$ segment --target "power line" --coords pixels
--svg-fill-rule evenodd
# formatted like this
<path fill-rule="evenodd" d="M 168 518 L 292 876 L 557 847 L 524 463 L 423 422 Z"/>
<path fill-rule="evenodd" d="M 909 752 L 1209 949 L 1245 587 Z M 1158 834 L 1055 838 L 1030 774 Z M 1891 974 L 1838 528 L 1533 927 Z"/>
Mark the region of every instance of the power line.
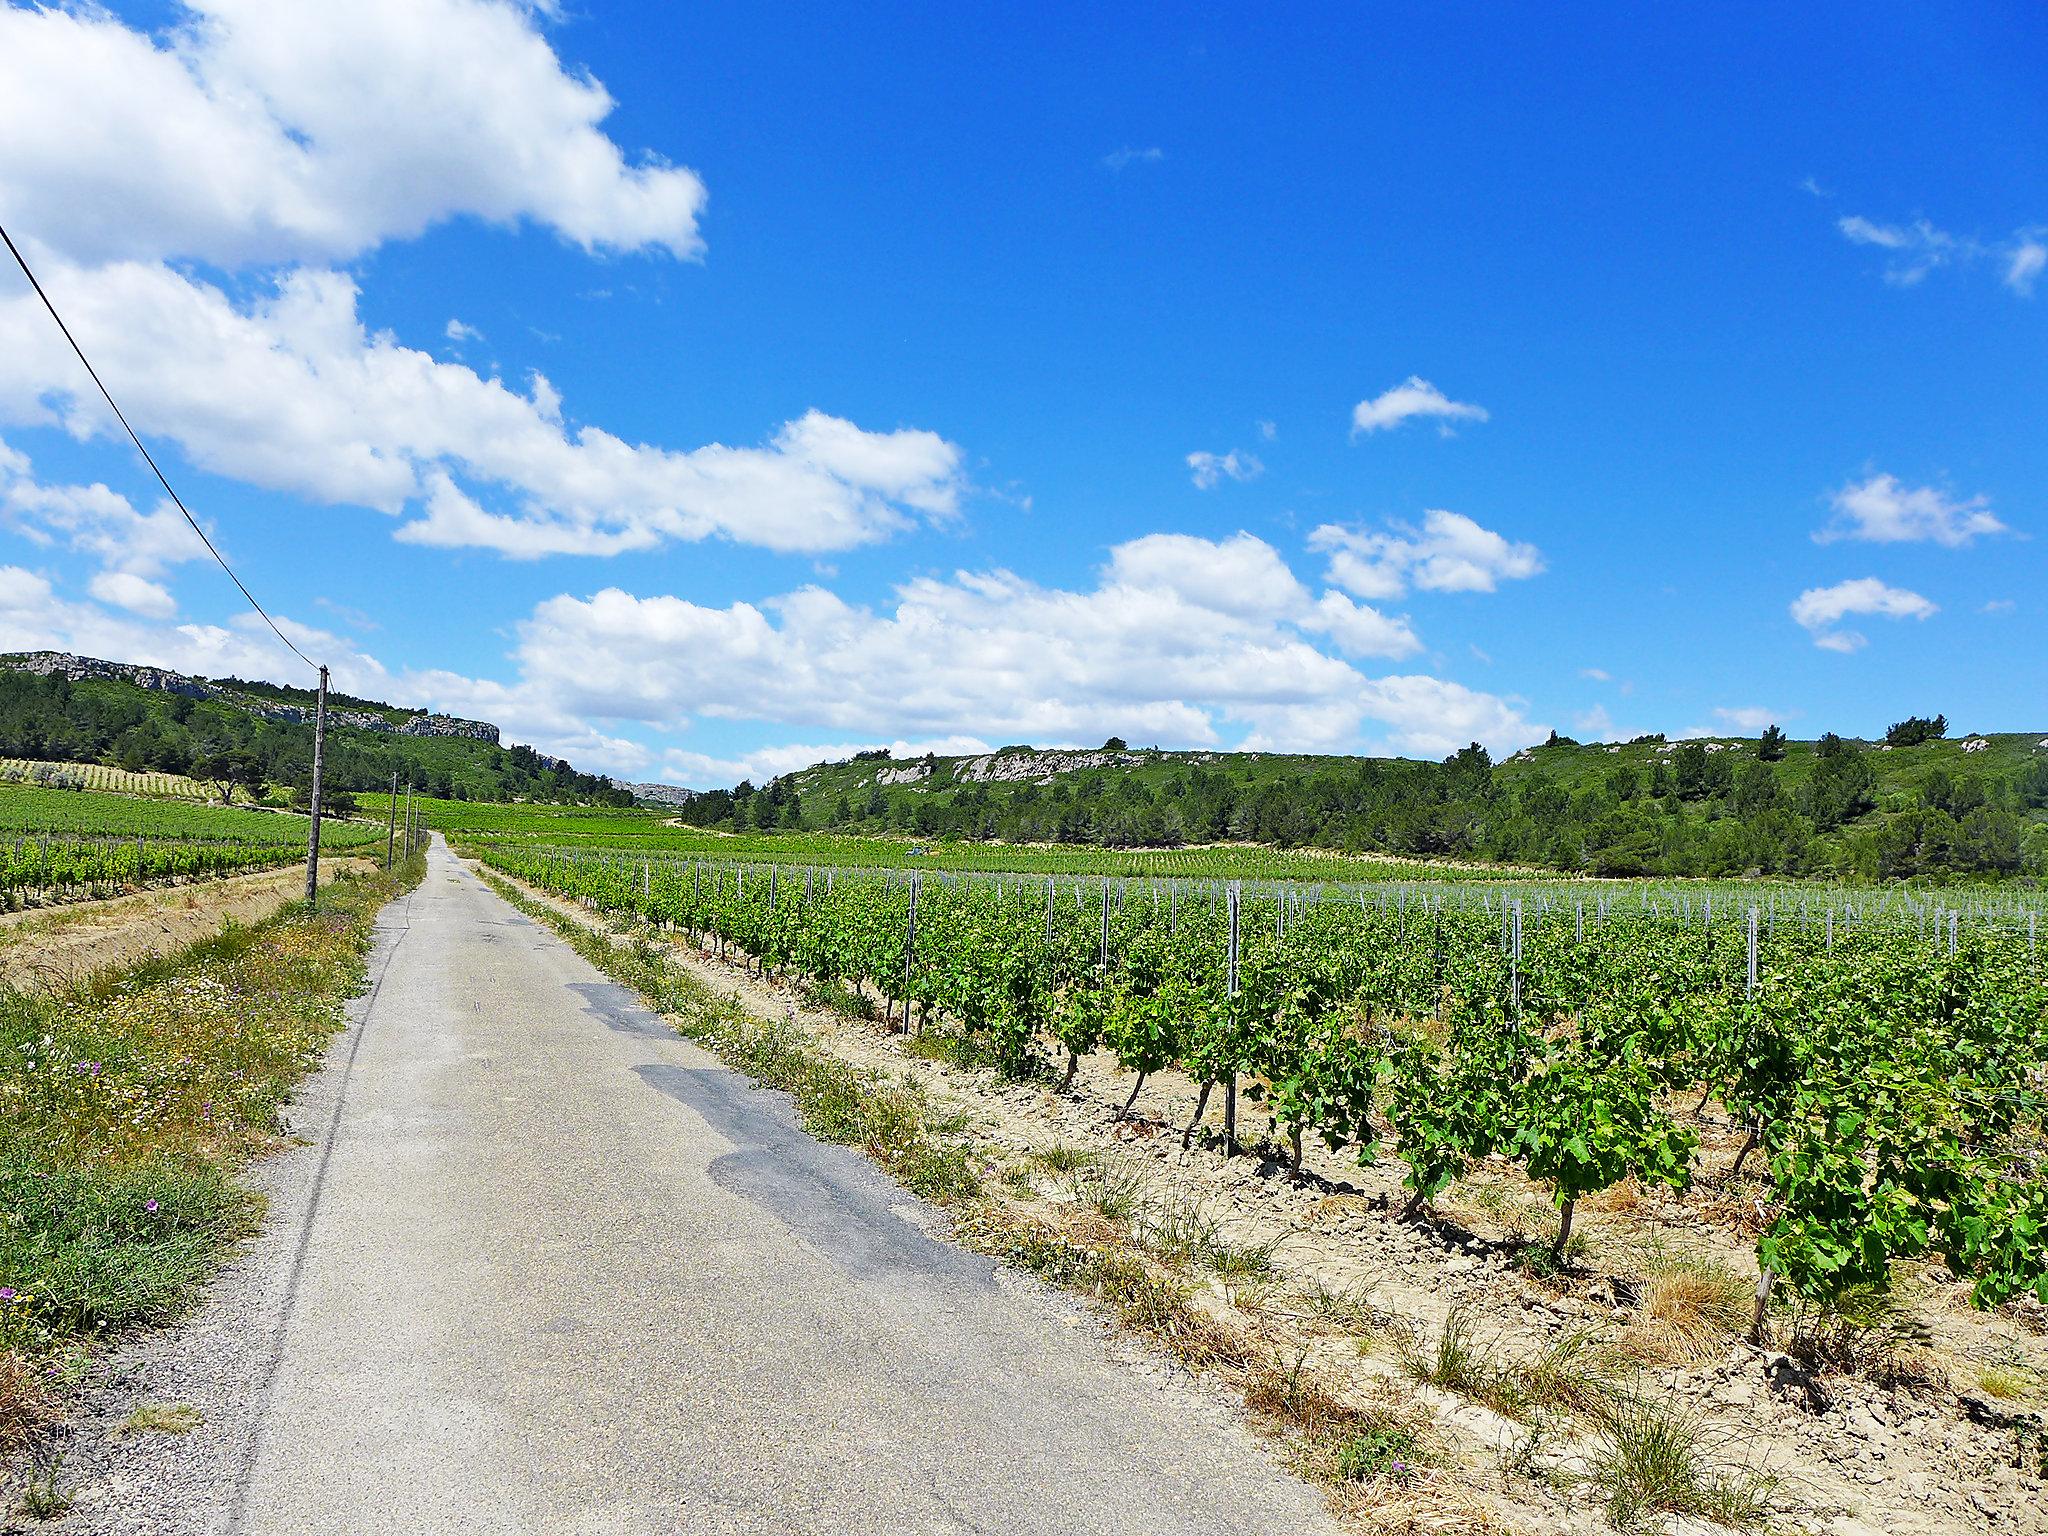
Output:
<path fill-rule="evenodd" d="M 286 647 L 306 665 L 318 670 L 319 666 L 287 636 L 226 562 L 183 502 L 124 415 L 49 298 L 10 235 L 0 225 L 0 237 L 112 411 L 165 491 L 207 550 L 253 609 Z"/>

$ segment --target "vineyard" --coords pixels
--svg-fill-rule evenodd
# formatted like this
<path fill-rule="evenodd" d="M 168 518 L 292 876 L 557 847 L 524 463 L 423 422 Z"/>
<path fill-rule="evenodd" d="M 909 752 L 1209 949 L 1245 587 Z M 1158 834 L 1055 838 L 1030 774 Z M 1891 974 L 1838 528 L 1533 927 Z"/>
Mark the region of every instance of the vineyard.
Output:
<path fill-rule="evenodd" d="M 884 869 L 934 869 L 1017 874 L 1175 880 L 1413 881 L 1454 875 L 1478 883 L 1556 877 L 1545 871 L 1239 844 L 1129 849 L 1041 844 L 1014 844 L 793 830 L 728 833 L 677 824 L 672 812 L 662 810 L 513 805 L 425 799 L 418 801 L 428 824 L 453 836 L 489 839 L 510 846 L 555 847 L 574 846 L 664 857 L 687 855 L 731 861 Z M 388 796 L 367 794 L 356 797 L 365 814 L 383 815 Z"/>
<path fill-rule="evenodd" d="M 495 844 L 480 849 L 484 862 L 543 889 L 674 929 L 782 975 L 875 998 L 907 1029 L 959 1031 L 1015 1071 L 1039 1063 L 1070 1075 L 1079 1055 L 1109 1050 L 1134 1082 L 1173 1067 L 1200 1085 L 1190 1135 L 1214 1093 L 1234 1118 L 1239 1087 L 1257 1092 L 1283 1152 L 1298 1168 L 1305 1139 L 1404 1162 L 1411 1214 L 1484 1158 L 1507 1157 L 1550 1193 L 1559 1215 L 1551 1256 L 1566 1259 L 1575 1204 L 1625 1181 L 1682 1191 L 1709 1174 L 1685 1108 L 1714 1098 L 1748 1128 L 1734 1171 L 1751 1162 L 1767 1179 L 1769 1220 L 1756 1239 L 1758 1324 L 1779 1299 L 1824 1303 L 1884 1282 L 1893 1260 L 1938 1256 L 1984 1307 L 2030 1292 L 2048 1300 L 2048 1178 L 2042 1170 L 2048 1086 L 2048 984 L 2037 909 L 2025 897 L 1987 893 L 1966 904 L 1800 890 L 1603 892 L 1599 887 L 1350 888 L 925 875 L 839 869 L 785 869 Z"/>
<path fill-rule="evenodd" d="M 195 802 L 144 799 L 87 790 L 71 791 L 0 784 L 0 901 L 10 908 L 52 900 L 96 897 L 151 881 L 196 879 L 273 866 L 304 857 L 309 825 L 306 817 L 251 809 L 216 808 Z M 384 827 L 368 822 L 323 820 L 323 846 L 339 851 L 383 843 Z"/>
<path fill-rule="evenodd" d="M 187 775 L 152 771 L 133 771 L 100 763 L 66 763 L 34 759 L 0 758 L 0 783 L 72 788 L 184 800 L 208 800 L 212 798 L 205 785 Z"/>

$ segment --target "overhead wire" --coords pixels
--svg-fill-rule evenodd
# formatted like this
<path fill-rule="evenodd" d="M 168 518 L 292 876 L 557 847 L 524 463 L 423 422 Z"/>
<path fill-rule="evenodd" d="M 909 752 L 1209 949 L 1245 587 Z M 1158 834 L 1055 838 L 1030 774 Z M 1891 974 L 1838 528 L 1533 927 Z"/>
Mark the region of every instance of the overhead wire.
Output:
<path fill-rule="evenodd" d="M 125 416 L 4 226 L 0 226 L 0 238 L 76 355 L 114 415 L 171 500 L 206 549 L 255 612 L 281 642 L 304 664 L 318 672 L 320 667 L 282 629 L 225 560 L 171 484 Z"/>

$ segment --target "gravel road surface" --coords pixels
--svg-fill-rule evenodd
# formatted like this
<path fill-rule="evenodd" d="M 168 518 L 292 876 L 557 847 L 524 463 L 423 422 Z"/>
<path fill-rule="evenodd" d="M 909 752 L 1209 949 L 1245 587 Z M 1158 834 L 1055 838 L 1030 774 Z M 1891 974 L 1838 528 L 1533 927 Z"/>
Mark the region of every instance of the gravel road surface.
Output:
<path fill-rule="evenodd" d="M 500 900 L 436 841 L 425 884 L 381 918 L 371 994 L 294 1111 L 305 1144 L 263 1168 L 271 1219 L 189 1324 L 142 1340 L 113 1361 L 67 1461 L 81 1502 L 50 1529 L 141 1536 L 308 1536 L 312 1533 L 847 1533 L 1294 1533 L 1331 1529 L 1316 1492 L 1277 1468 L 1220 1395 L 1113 1339 L 1073 1304 L 942 1240 L 943 1220 L 857 1155 L 803 1135 L 784 1096 L 758 1089 L 673 1032 L 553 935 Z M 189 1436 L 108 1434 L 141 1400 L 192 1403 L 206 1422 Z"/>

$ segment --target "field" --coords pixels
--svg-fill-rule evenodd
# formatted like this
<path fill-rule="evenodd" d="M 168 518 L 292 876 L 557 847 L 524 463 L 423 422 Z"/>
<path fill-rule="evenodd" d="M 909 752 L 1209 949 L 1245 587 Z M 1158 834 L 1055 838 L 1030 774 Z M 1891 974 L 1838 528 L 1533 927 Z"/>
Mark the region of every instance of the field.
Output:
<path fill-rule="evenodd" d="M 303 858 L 310 823 L 301 815 L 248 808 L 224 808 L 199 802 L 139 797 L 109 792 L 0 783 L 0 900 L 11 907 L 33 902 L 112 894 L 131 885 L 166 879 L 188 879 L 268 866 Z M 384 828 L 368 821 L 323 820 L 323 846 L 339 851 L 383 844 Z"/>
<path fill-rule="evenodd" d="M 68 763 L 24 758 L 0 758 L 0 783 L 42 785 L 70 781 L 90 790 L 172 799 L 209 800 L 215 798 L 202 783 L 183 774 L 130 770 L 99 763 Z"/>
<path fill-rule="evenodd" d="M 768 865 L 857 868 L 935 869 L 1045 875 L 1175 879 L 1230 879 L 1357 882 L 1454 878 L 1479 882 L 1556 877 L 1545 871 L 1237 844 L 1145 849 L 961 841 L 814 831 L 721 832 L 678 824 L 672 811 L 533 805 L 500 805 L 415 798 L 429 826 L 466 841 L 530 847 L 576 847 Z M 364 815 L 383 815 L 388 796 L 357 796 Z"/>

